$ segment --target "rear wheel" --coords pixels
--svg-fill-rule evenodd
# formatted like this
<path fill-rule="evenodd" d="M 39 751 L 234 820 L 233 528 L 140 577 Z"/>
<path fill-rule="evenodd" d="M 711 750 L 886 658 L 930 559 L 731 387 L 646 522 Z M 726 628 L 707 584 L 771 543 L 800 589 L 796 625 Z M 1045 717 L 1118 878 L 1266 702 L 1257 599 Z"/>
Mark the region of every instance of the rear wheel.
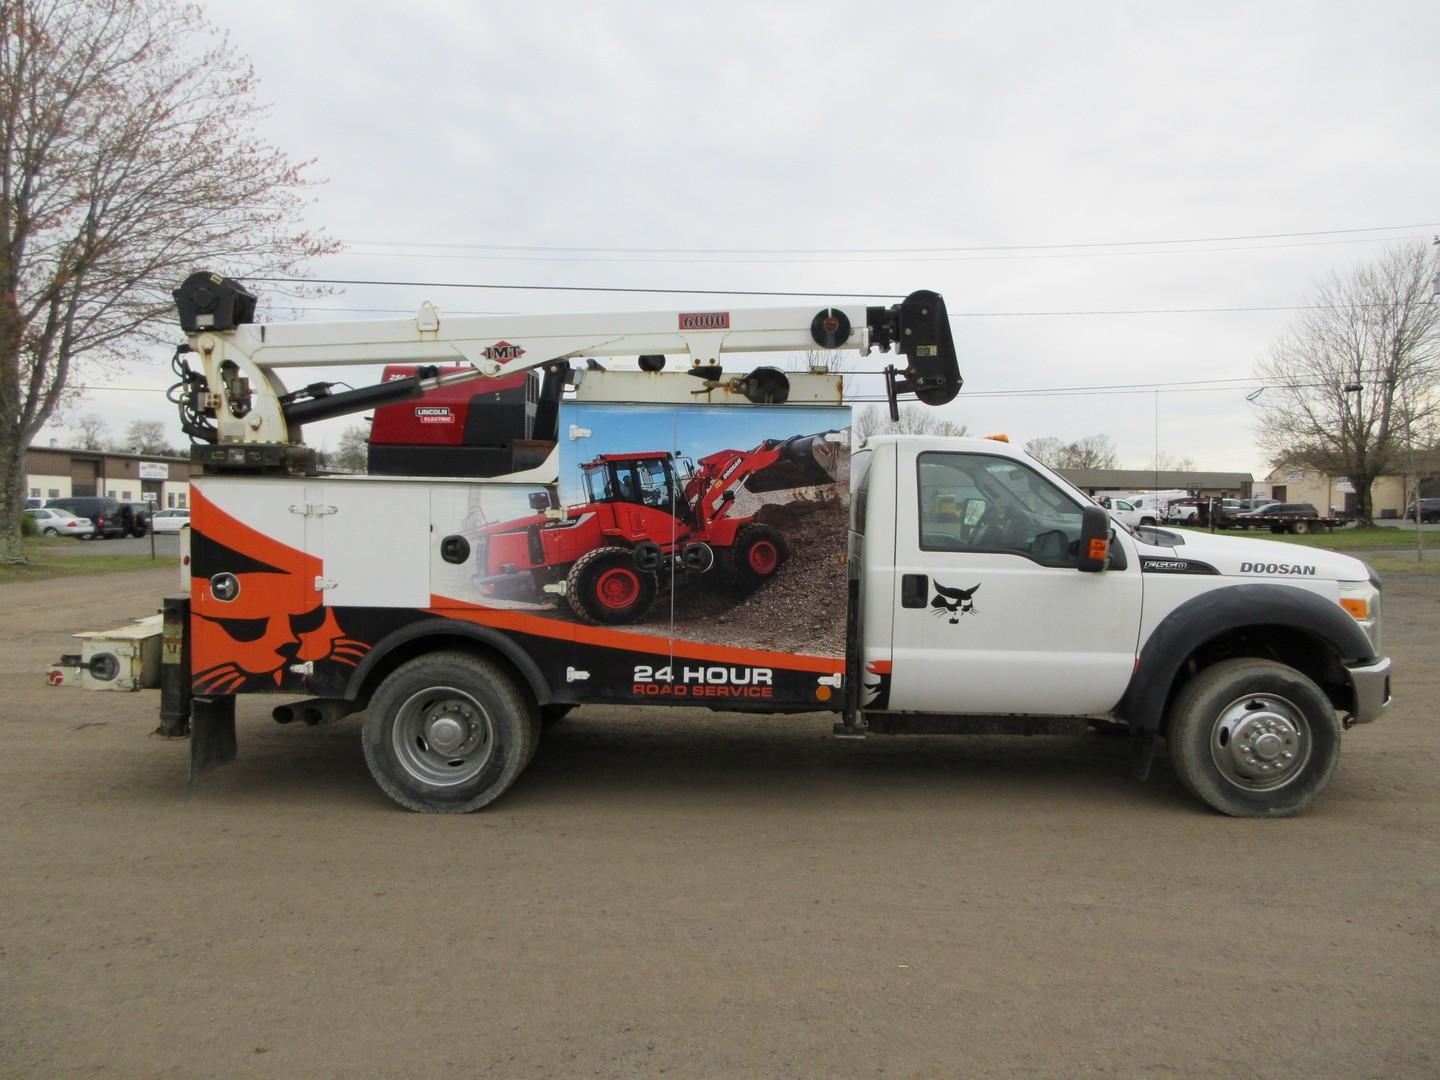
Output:
<path fill-rule="evenodd" d="M 750 522 L 740 529 L 730 550 L 730 577 L 742 591 L 749 592 L 757 589 L 776 574 L 789 555 L 788 546 L 782 533 L 770 526 Z"/>
<path fill-rule="evenodd" d="M 1302 673 L 1273 661 L 1244 658 L 1221 662 L 1201 671 L 1179 694 L 1170 712 L 1167 739 L 1173 767 L 1186 788 L 1218 811 L 1240 817 L 1291 816 L 1302 811 L 1327 783 L 1337 764 L 1340 747 L 1340 726 L 1333 706 L 1320 688 Z"/>
<path fill-rule="evenodd" d="M 1298 535 L 1302 535 L 1310 533 L 1313 527 L 1311 523 L 1302 519 L 1292 523 L 1290 527 L 1290 533 Z"/>
<path fill-rule="evenodd" d="M 605 547 L 589 552 L 574 563 L 567 575 L 566 599 L 574 613 L 585 621 L 610 625 L 621 625 L 635 622 L 644 617 L 653 605 L 658 586 L 655 573 L 638 569 L 630 549 L 622 547 Z"/>
<path fill-rule="evenodd" d="M 461 813 L 477 810 L 495 800 L 512 785 L 532 756 L 539 736 L 539 709 L 508 673 L 488 659 L 458 651 L 422 656 L 399 667 L 384 680 L 367 705 L 362 737 L 366 762 L 377 784 L 397 803 L 416 812 Z"/>

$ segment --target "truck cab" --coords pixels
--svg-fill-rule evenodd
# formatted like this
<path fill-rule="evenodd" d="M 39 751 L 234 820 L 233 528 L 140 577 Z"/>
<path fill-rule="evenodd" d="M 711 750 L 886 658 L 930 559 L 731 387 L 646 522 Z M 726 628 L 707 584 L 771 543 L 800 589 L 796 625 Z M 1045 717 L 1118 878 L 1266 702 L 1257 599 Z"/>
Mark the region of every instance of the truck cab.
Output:
<path fill-rule="evenodd" d="M 1145 737 L 1165 736 L 1181 779 L 1214 806 L 1232 813 L 1289 813 L 1298 810 L 1329 776 L 1343 726 L 1376 719 L 1388 699 L 1389 662 L 1381 654 L 1379 579 L 1357 558 L 1272 542 L 1148 528 L 1114 527 L 1102 571 L 1082 572 L 1081 541 L 1089 498 L 1047 467 L 1003 441 L 885 435 L 868 440 L 854 456 L 850 563 L 859 601 L 858 696 L 869 729 L 892 731 L 1064 731 L 1042 719 L 1087 717 Z"/>

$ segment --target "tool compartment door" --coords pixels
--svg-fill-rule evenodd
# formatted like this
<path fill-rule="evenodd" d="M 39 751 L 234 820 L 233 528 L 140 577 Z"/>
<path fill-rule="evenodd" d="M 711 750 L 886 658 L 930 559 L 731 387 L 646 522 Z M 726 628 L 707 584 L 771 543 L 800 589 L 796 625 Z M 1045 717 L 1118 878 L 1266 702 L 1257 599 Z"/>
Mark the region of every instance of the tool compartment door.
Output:
<path fill-rule="evenodd" d="M 333 480 L 307 486 L 306 548 L 320 557 L 321 569 L 317 586 L 326 607 L 426 608 L 430 601 L 430 569 L 428 556 L 430 532 L 430 485 L 423 481 L 379 481 L 359 478 L 351 480 Z"/>

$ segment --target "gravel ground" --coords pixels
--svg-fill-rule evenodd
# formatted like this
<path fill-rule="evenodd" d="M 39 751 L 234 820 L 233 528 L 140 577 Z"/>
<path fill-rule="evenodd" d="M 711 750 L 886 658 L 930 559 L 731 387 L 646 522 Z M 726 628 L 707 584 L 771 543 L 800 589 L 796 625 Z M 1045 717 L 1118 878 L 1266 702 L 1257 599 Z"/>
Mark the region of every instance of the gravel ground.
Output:
<path fill-rule="evenodd" d="M 1290 821 L 1238 821 L 1214 815 L 1186 797 L 1162 762 L 1144 786 L 1126 778 L 1124 741 L 1101 738 L 829 739 L 829 716 L 783 718 L 587 707 L 551 730 L 529 771 L 495 808 L 459 819 L 405 814 L 382 796 L 365 773 L 355 719 L 325 728 L 277 727 L 260 699 L 241 704 L 239 760 L 189 786 L 186 744 L 154 739 L 156 694 L 85 694 L 43 686 L 42 665 L 69 646 L 67 634 L 150 612 L 174 573 L 169 569 L 0 587 L 0 913 L 0 1075 L 11 1077 L 901 1076 L 1432 1077 L 1440 1074 L 1437 896 L 1440 892 L 1440 738 L 1433 720 L 1440 689 L 1440 575 L 1390 577 L 1385 613 L 1398 702 L 1384 722 L 1349 734 L 1337 776 L 1309 815 Z"/>

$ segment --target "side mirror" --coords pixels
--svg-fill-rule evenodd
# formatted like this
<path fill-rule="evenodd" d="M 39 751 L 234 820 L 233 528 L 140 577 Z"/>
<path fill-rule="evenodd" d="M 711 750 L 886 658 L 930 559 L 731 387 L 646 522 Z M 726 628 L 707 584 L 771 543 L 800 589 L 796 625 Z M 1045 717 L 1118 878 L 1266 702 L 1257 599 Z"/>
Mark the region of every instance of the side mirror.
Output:
<path fill-rule="evenodd" d="M 1084 572 L 1098 572 L 1107 569 L 1111 531 L 1109 513 L 1100 506 L 1092 505 L 1083 508 L 1077 565 L 1077 569 Z"/>
<path fill-rule="evenodd" d="M 548 492 L 531 492 L 529 495 L 529 505 L 532 510 L 538 512 L 544 512 L 550 508 L 550 500 Z"/>

